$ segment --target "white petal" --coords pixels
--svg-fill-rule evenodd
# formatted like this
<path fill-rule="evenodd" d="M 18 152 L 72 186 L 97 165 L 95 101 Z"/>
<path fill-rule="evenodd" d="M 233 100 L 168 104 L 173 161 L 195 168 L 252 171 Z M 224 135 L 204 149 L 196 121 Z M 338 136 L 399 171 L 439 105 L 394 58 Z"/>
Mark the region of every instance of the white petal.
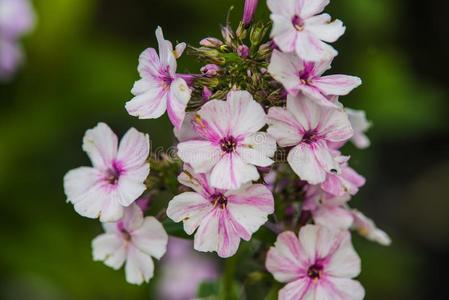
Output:
<path fill-rule="evenodd" d="M 126 258 L 126 251 L 124 242 L 118 235 L 112 234 L 103 234 L 98 236 L 92 241 L 93 259 L 96 261 L 102 261 L 108 266 L 116 270 L 120 268 L 123 264 Z"/>
<path fill-rule="evenodd" d="M 330 0 L 314 0 L 312 1 L 308 0 L 304 0 L 303 3 L 300 16 L 305 19 L 317 14 L 321 13 L 324 9 L 330 2 Z"/>
<path fill-rule="evenodd" d="M 201 223 L 206 215 L 211 211 L 212 207 L 211 203 L 207 199 L 203 198 L 200 194 L 191 192 L 186 192 L 176 196 L 169 202 L 167 210 L 167 216 L 175 222 L 179 222 L 183 221 L 184 225 L 184 229 L 187 234 L 191 235 Z"/>
<path fill-rule="evenodd" d="M 307 268 L 306 263 L 308 259 L 304 255 L 303 250 L 300 245 L 297 237 L 292 231 L 287 231 L 278 235 L 274 247 L 271 247 L 267 254 L 266 263 L 266 267 L 269 272 L 272 273 L 275 279 L 280 282 L 290 282 L 298 278 L 305 270 Z"/>
<path fill-rule="evenodd" d="M 119 203 L 124 206 L 128 206 L 136 200 L 146 189 L 145 181 L 148 176 L 149 172 L 149 164 L 147 163 L 137 168 L 131 169 L 126 171 L 126 173 L 120 176 L 118 181 L 118 185 L 116 190 L 119 196 Z"/>
<path fill-rule="evenodd" d="M 351 278 L 355 277 L 359 275 L 361 270 L 361 262 L 360 258 L 355 251 L 352 245 L 351 240 L 350 233 L 346 230 L 335 235 L 336 242 L 334 248 L 329 255 L 328 260 L 328 265 L 325 266 L 324 272 L 332 276 L 337 277 Z"/>
<path fill-rule="evenodd" d="M 156 218 L 152 217 L 145 217 L 142 226 L 136 230 L 132 231 L 132 243 L 141 251 L 158 259 L 159 259 L 165 254 L 167 247 L 168 240 L 168 236 L 165 230 L 160 222 Z"/>
<path fill-rule="evenodd" d="M 266 115 L 261 105 L 254 100 L 251 94 L 246 91 L 232 91 L 228 93 L 226 104 L 227 103 L 229 107 L 229 112 L 231 119 L 229 120 L 230 124 L 230 133 L 235 137 L 259 131 L 266 123 Z"/>
<path fill-rule="evenodd" d="M 310 145 L 304 144 L 300 144 L 292 149 L 289 153 L 287 159 L 289 164 L 293 170 L 301 179 L 306 181 L 312 184 L 317 184 L 325 181 L 326 173 L 316 158 L 313 150 L 312 150 Z"/>
<path fill-rule="evenodd" d="M 108 125 L 104 123 L 97 123 L 99 124 L 95 127 L 86 131 L 83 140 L 83 144 L 82 149 L 87 153 L 91 160 L 94 167 L 101 169 L 106 169 L 111 166 L 113 161 L 116 157 L 118 140 L 114 132 L 110 129 Z"/>
<path fill-rule="evenodd" d="M 263 185 L 259 184 L 254 184 L 236 191 L 225 193 L 228 200 L 227 208 L 234 223 L 237 222 L 239 226 L 236 226 L 236 231 L 240 233 L 240 227 L 242 226 L 242 233 L 240 237 L 248 241 L 250 237 L 247 233 L 251 234 L 257 231 L 268 219 L 268 215 L 274 213 L 274 200 L 271 191 Z"/>
<path fill-rule="evenodd" d="M 131 116 L 135 116 L 141 119 L 152 119 L 159 118 L 166 111 L 167 105 L 167 91 L 163 87 L 159 86 L 152 86 L 149 90 L 142 94 L 136 96 L 125 104 L 125 107 L 127 111 Z"/>
<path fill-rule="evenodd" d="M 243 160 L 246 162 L 257 166 L 264 167 L 270 166 L 273 162 L 273 160 L 269 158 L 274 156 L 276 149 L 276 142 L 273 137 L 263 132 L 259 132 L 246 137 L 242 143 L 243 145 L 237 148 L 237 151 Z"/>
<path fill-rule="evenodd" d="M 210 183 L 212 187 L 223 189 L 238 189 L 241 185 L 258 179 L 260 176 L 255 166 L 245 163 L 239 155 L 235 153 L 231 154 L 227 154 L 223 156 L 213 169 L 210 176 Z"/>
<path fill-rule="evenodd" d="M 273 25 L 271 35 L 277 46 L 284 52 L 293 52 L 296 46 L 298 34 L 291 21 L 291 19 L 284 16 L 279 15 L 275 15 L 271 14 L 271 20 L 273 21 Z"/>
<path fill-rule="evenodd" d="M 317 127 L 321 120 L 322 107 L 318 105 L 306 95 L 300 93 L 296 96 L 287 96 L 287 110 L 295 117 L 297 121 L 305 131 L 317 128 Z"/>
<path fill-rule="evenodd" d="M 175 128 L 181 128 L 181 126 L 185 117 L 186 112 L 185 111 L 188 103 L 191 97 L 191 91 L 184 79 L 178 78 L 171 83 L 170 90 L 168 97 L 167 106 L 167 112 L 170 119 Z"/>
<path fill-rule="evenodd" d="M 312 225 L 306 225 L 300 229 L 299 234 L 298 234 L 300 246 L 301 246 L 304 252 L 303 256 L 310 261 L 314 261 L 316 259 L 317 247 L 317 240 L 319 235 L 319 231 L 321 227 Z"/>
<path fill-rule="evenodd" d="M 233 256 L 237 252 L 240 242 L 240 236 L 238 231 L 235 226 L 231 221 L 228 215 L 228 211 L 226 209 L 222 209 L 218 208 L 217 211 L 217 216 L 219 221 L 218 230 L 218 246 L 217 253 L 220 257 L 225 258 Z"/>
<path fill-rule="evenodd" d="M 318 298 L 312 298 L 313 292 L 313 285 L 309 285 L 309 281 L 306 279 L 298 279 L 298 280 L 291 282 L 284 287 L 279 291 L 279 300 L 322 300 Z"/>
<path fill-rule="evenodd" d="M 302 136 L 300 133 L 303 128 L 294 117 L 290 112 L 285 109 L 277 107 L 273 107 L 269 109 L 268 116 L 268 122 L 269 126 L 267 132 L 276 139 L 277 143 L 282 147 L 286 147 L 293 146 L 297 145 L 302 140 Z"/>
<path fill-rule="evenodd" d="M 178 141 L 181 142 L 200 139 L 200 135 L 194 130 L 192 123 L 196 113 L 194 112 L 186 112 L 182 126 L 178 129 L 174 127 L 174 134 Z"/>
<path fill-rule="evenodd" d="M 357 281 L 345 278 L 336 278 L 334 277 L 329 279 L 330 285 L 327 290 L 327 292 L 334 297 L 328 299 L 332 300 L 337 299 L 336 295 L 342 300 L 363 300 L 365 297 L 365 291 L 362 285 Z M 317 298 L 320 299 L 322 298 Z"/>
<path fill-rule="evenodd" d="M 215 210 L 210 212 L 207 216 L 204 217 L 200 225 L 198 230 L 195 235 L 194 242 L 194 249 L 198 251 L 204 252 L 208 252 L 217 251 L 218 247 L 218 217 Z"/>
<path fill-rule="evenodd" d="M 135 247 L 129 244 L 125 269 L 126 275 L 126 279 L 128 283 L 139 285 L 144 282 L 148 282 L 153 276 L 154 268 L 154 264 L 151 256 L 146 254 Z"/>
<path fill-rule="evenodd" d="M 349 94 L 353 89 L 361 85 L 361 81 L 358 77 L 343 75 L 330 75 L 328 76 L 324 76 L 313 80 L 312 84 L 316 87 L 323 93 L 327 95 L 336 95 L 341 96 Z"/>
<path fill-rule="evenodd" d="M 161 64 L 158 56 L 155 49 L 151 48 L 147 48 L 141 53 L 139 57 L 139 61 L 138 70 L 141 78 L 146 79 L 151 79 L 154 77 L 158 76 L 160 74 Z"/>
<path fill-rule="evenodd" d="M 193 169 L 187 164 L 185 164 L 183 172 L 181 172 L 177 179 L 180 184 L 187 186 L 191 188 L 196 192 L 202 195 L 206 198 L 215 192 L 213 188 L 209 186 L 209 179 L 207 174 L 201 173 L 195 173 Z"/>
<path fill-rule="evenodd" d="M 177 67 L 176 59 L 173 51 L 173 47 L 171 43 L 167 40 L 164 39 L 163 33 L 161 27 L 156 28 L 156 35 L 159 47 L 159 53 L 160 61 L 163 66 L 168 66 L 169 68 L 170 73 L 174 75 L 176 71 Z"/>
<path fill-rule="evenodd" d="M 267 4 L 269 8 L 272 13 L 277 14 L 293 17 L 295 13 L 296 7 L 296 0 L 267 0 Z"/>
<path fill-rule="evenodd" d="M 353 130 L 350 123 L 347 115 L 344 110 L 336 109 L 323 109 L 321 116 L 320 125 L 320 134 L 324 135 L 327 141 L 336 142 L 342 142 L 347 140 L 351 138 L 353 134 Z"/>
<path fill-rule="evenodd" d="M 148 134 L 144 134 L 139 132 L 135 129 L 131 127 L 123 137 L 120 143 L 117 156 L 117 159 L 120 163 L 122 167 L 126 169 L 139 168 L 146 163 L 146 161 L 149 155 L 150 147 L 149 138 Z"/>
<path fill-rule="evenodd" d="M 304 60 L 306 61 L 317 62 L 321 60 L 331 59 L 331 58 L 335 57 L 338 53 L 334 48 L 318 39 L 314 34 L 307 31 L 303 31 L 296 34 L 295 46 L 296 54 Z"/>
<path fill-rule="evenodd" d="M 313 17 L 305 21 L 305 28 L 319 39 L 325 42 L 332 43 L 338 40 L 344 33 L 346 29 L 343 24 L 341 20 L 335 20 L 330 23 L 330 16 L 326 14 L 324 14 L 317 16 Z"/>
<path fill-rule="evenodd" d="M 221 151 L 218 146 L 208 141 L 187 141 L 178 144 L 177 148 L 178 152 L 177 153 L 180 158 L 186 163 L 190 164 L 194 170 L 198 173 L 205 173 L 210 171 L 217 163 L 220 159 L 221 155 Z"/>
<path fill-rule="evenodd" d="M 268 67 L 268 71 L 273 77 L 273 78 L 282 83 L 285 89 L 291 94 L 295 95 L 298 93 L 300 82 L 299 74 L 303 69 L 304 65 L 302 61 L 295 54 L 291 53 L 283 53 L 275 49 L 273 52 L 270 63 Z"/>

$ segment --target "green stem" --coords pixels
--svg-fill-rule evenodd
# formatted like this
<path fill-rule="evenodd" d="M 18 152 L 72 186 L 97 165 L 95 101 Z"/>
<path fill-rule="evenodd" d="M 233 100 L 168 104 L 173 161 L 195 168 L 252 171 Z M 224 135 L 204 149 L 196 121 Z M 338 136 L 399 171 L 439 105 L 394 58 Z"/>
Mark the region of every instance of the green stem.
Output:
<path fill-rule="evenodd" d="M 235 292 L 234 294 L 235 289 L 234 284 L 235 276 L 235 272 L 237 261 L 237 257 L 236 255 L 234 256 L 229 258 L 225 260 L 224 265 L 224 270 L 220 287 L 219 295 L 218 299 L 221 300 L 233 300 L 235 297 Z"/>

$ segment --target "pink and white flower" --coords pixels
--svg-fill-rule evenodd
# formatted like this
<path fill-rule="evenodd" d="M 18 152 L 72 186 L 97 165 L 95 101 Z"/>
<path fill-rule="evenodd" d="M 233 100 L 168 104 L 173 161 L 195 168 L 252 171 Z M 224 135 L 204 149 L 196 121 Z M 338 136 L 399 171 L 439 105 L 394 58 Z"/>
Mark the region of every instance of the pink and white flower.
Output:
<path fill-rule="evenodd" d="M 356 110 L 348 108 L 345 108 L 346 113 L 347 113 L 353 129 L 355 134 L 351 140 L 356 147 L 360 149 L 364 149 L 370 146 L 370 141 L 366 135 L 365 132 L 371 127 L 371 123 L 367 119 L 365 111 L 361 110 Z"/>
<path fill-rule="evenodd" d="M 354 209 L 352 212 L 354 220 L 353 228 L 361 235 L 369 240 L 376 242 L 384 246 L 388 246 L 391 244 L 391 240 L 387 233 L 378 228 L 377 227 L 374 222 L 359 211 Z"/>
<path fill-rule="evenodd" d="M 68 202 L 72 203 L 75 209 L 80 215 L 90 218 L 100 218 L 100 222 L 113 222 L 119 220 L 123 215 L 124 208 L 134 202 L 146 189 L 144 182 L 149 174 L 150 167 L 147 161 L 149 154 L 149 136 L 131 127 L 118 145 L 117 137 L 105 123 L 99 123 L 95 128 L 87 130 L 83 140 L 83 149 L 88 155 L 94 167 L 82 167 L 69 171 L 64 178 L 64 187 Z"/>
<path fill-rule="evenodd" d="M 154 48 L 148 48 L 140 54 L 138 69 L 141 79 L 136 81 L 131 91 L 135 97 L 126 104 L 126 109 L 130 115 L 139 117 L 141 119 L 151 119 L 158 118 L 167 111 L 170 120 L 176 128 L 180 127 L 184 118 L 186 106 L 191 96 L 191 91 L 182 75 L 176 74 L 177 64 L 176 60 L 182 53 L 186 47 L 185 43 L 178 44 L 174 50 L 171 42 L 164 39 L 162 30 L 159 26 L 156 31 L 156 35 L 159 46 L 159 56 Z"/>
<path fill-rule="evenodd" d="M 102 261 L 108 266 L 116 270 L 120 269 L 124 263 L 127 283 L 136 284 L 141 284 L 148 281 L 153 277 L 154 269 L 154 265 L 152 257 L 159 259 L 165 254 L 168 240 L 168 236 L 161 223 L 153 217 L 144 217 L 142 211 L 138 206 L 134 204 L 126 208 L 122 219 L 115 223 L 103 223 L 105 233 L 100 235 L 92 241 L 93 255 L 94 261 Z"/>
<path fill-rule="evenodd" d="M 324 59 L 328 59 L 337 55 L 337 51 L 326 43 L 333 43 L 345 32 L 345 28 L 340 20 L 331 21 L 331 16 L 325 13 L 320 14 L 331 0 L 268 0 L 268 6 L 271 11 L 271 18 L 273 22 L 273 27 L 271 35 L 274 41 L 283 52 L 294 52 L 305 61 L 319 61 Z"/>
<path fill-rule="evenodd" d="M 211 282 L 217 280 L 220 274 L 218 266 L 213 257 L 203 255 L 193 250 L 193 240 L 169 237 L 167 252 L 161 261 L 158 272 L 160 275 L 157 286 L 157 297 L 154 299 L 177 300 L 197 299 L 197 294 L 199 286 L 205 282 Z"/>
<path fill-rule="evenodd" d="M 353 215 L 347 203 L 351 198 L 350 194 L 345 194 L 341 196 L 335 196 L 326 192 L 318 185 L 308 185 L 305 189 L 305 200 L 302 209 L 311 213 L 314 223 L 332 230 L 338 229 L 339 230 L 348 230 L 353 224 L 354 220 Z"/>
<path fill-rule="evenodd" d="M 273 275 L 276 280 L 288 284 L 279 291 L 279 300 L 319 300 L 328 299 L 337 300 L 360 300 L 364 298 L 365 293 L 364 289 L 358 281 L 352 279 L 360 274 L 361 262 L 351 243 L 349 231 L 331 231 L 323 227 L 308 225 L 300 229 L 299 238 L 292 232 L 287 231 L 279 235 L 275 244 L 268 252 L 266 262 L 266 267 Z"/>
<path fill-rule="evenodd" d="M 234 255 L 239 247 L 240 239 L 248 241 L 251 237 L 267 220 L 268 215 L 274 213 L 274 202 L 272 193 L 263 184 L 244 185 L 239 190 L 227 191 L 211 187 L 209 175 L 203 174 L 195 174 L 189 166 L 177 177 L 179 182 L 193 189 L 195 192 L 186 192 L 176 196 L 170 201 L 167 210 L 167 216 L 175 222 L 183 222 L 185 232 L 190 235 L 196 231 L 194 239 L 194 248 L 199 251 L 206 252 L 216 251 L 220 257 L 229 257 Z"/>
<path fill-rule="evenodd" d="M 267 167 L 273 163 L 272 158 L 276 150 L 276 141 L 266 133 L 258 131 L 266 125 L 266 115 L 261 105 L 256 102 L 247 91 L 234 91 L 228 93 L 227 101 L 211 100 L 202 106 L 193 119 L 193 125 L 196 132 L 200 135 L 201 139 L 185 141 L 178 144 L 178 156 L 185 162 L 191 165 L 196 173 L 210 173 L 210 182 L 213 187 L 225 189 L 237 189 L 243 184 L 258 179 L 260 175 L 256 167 Z"/>
<path fill-rule="evenodd" d="M 340 170 L 340 165 L 333 156 L 330 148 L 327 143 L 330 142 L 336 143 L 345 141 L 352 137 L 353 132 L 347 116 L 343 110 L 321 106 L 300 92 L 297 96 L 288 95 L 287 100 L 287 105 L 286 109 L 278 107 L 271 107 L 268 114 L 268 133 L 276 139 L 280 147 L 293 147 L 289 152 L 287 159 L 291 167 L 300 178 L 311 184 L 318 184 L 325 181 L 328 173 L 334 173 L 339 174 Z"/>
<path fill-rule="evenodd" d="M 338 102 L 334 101 L 339 97 L 332 96 L 341 96 L 349 94 L 355 88 L 361 84 L 360 78 L 346 75 L 332 75 L 322 76 L 323 73 L 331 67 L 332 59 L 316 62 L 306 62 L 299 57 L 292 53 L 283 53 L 275 49 L 272 55 L 270 64 L 268 68 L 269 73 L 278 81 L 281 82 L 289 94 L 296 96 L 300 91 L 315 100 L 318 104 L 326 106 L 338 107 Z"/>
<path fill-rule="evenodd" d="M 325 181 L 321 184 L 321 188 L 326 192 L 332 195 L 337 196 L 342 196 L 346 194 L 354 195 L 358 192 L 360 187 L 364 185 L 366 181 L 364 177 L 359 174 L 348 165 L 349 156 L 343 156 L 337 151 L 332 151 L 333 156 L 335 160 L 339 163 L 340 167 L 340 171 L 336 173 L 328 173 Z"/>
<path fill-rule="evenodd" d="M 29 0 L 0 0 L 0 80 L 10 80 L 21 63 L 22 63 L 24 55 L 20 46 L 20 40 L 22 36 L 31 31 L 34 26 L 36 17 L 31 4 Z"/>

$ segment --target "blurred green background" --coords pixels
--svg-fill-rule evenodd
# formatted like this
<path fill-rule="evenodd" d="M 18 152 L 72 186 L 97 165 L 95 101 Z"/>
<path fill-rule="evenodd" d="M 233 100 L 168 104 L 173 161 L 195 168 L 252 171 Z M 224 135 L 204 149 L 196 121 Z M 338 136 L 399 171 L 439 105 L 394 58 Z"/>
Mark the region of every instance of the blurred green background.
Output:
<path fill-rule="evenodd" d="M 151 134 L 153 146 L 169 146 L 172 142 L 170 125 L 167 119 L 139 121 L 125 113 L 124 104 L 131 96 L 129 91 L 138 76 L 136 70 L 138 55 L 144 48 L 155 45 L 154 31 L 157 25 L 162 25 L 167 39 L 196 45 L 203 36 L 219 36 L 219 23 L 223 23 L 229 5 L 236 5 L 232 19 L 239 20 L 243 0 L 169 0 L 34 0 L 38 21 L 36 29 L 26 40 L 27 63 L 13 82 L 0 86 L 0 299 L 149 299 L 151 286 L 134 287 L 125 282 L 123 270 L 117 272 L 91 260 L 90 241 L 102 230 L 97 222 L 80 217 L 65 200 L 61 179 L 68 169 L 89 163 L 81 148 L 81 140 L 85 130 L 100 121 L 106 122 L 121 136 L 130 125 Z M 393 237 L 393 246 L 385 248 L 356 237 L 354 242 L 363 259 L 363 272 L 360 279 L 367 290 L 367 299 L 449 299 L 449 293 L 444 287 L 449 251 L 449 198 L 447 188 L 449 184 L 448 94 L 449 42 L 449 2 L 436 0 L 341 0 L 332 2 L 327 11 L 344 21 L 348 30 L 335 46 L 340 51 L 332 72 L 361 76 L 365 84 L 342 100 L 349 107 L 366 110 L 374 125 L 369 133 L 373 146 L 364 151 L 347 148 L 352 157 L 352 166 L 368 178 L 367 184 L 353 201 L 353 205 L 363 210 Z M 186 55 L 179 62 L 179 72 L 198 72 L 199 65 Z M 267 17 L 265 1 L 261 0 L 258 17 Z"/>

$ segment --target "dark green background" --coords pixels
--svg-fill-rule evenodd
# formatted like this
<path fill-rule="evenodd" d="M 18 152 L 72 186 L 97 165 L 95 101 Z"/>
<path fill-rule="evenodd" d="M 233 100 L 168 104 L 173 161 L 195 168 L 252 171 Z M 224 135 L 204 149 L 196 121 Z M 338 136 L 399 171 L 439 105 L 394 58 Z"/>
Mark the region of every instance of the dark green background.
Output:
<path fill-rule="evenodd" d="M 138 77 L 136 70 L 138 55 L 144 48 L 155 45 L 154 31 L 157 25 L 161 25 L 167 38 L 173 41 L 184 41 L 195 45 L 203 36 L 217 36 L 228 7 L 233 3 L 237 7 L 233 14 L 235 21 L 240 17 L 242 1 L 180 0 L 161 1 L 157 0 L 35 0 L 35 5 L 39 19 L 35 32 L 26 39 L 27 63 L 14 81 L 0 86 L 0 299 L 149 299 L 149 286 L 134 287 L 125 283 L 123 271 L 117 272 L 91 260 L 90 241 L 102 230 L 97 222 L 80 217 L 65 200 L 61 179 L 67 170 L 89 162 L 81 149 L 81 139 L 86 129 L 94 126 L 97 121 L 105 121 L 121 135 L 130 125 L 150 133 L 154 146 L 169 146 L 172 141 L 170 124 L 167 119 L 139 121 L 127 115 L 123 105 L 130 97 L 131 86 Z M 363 152 L 349 147 L 346 152 L 352 154 L 352 165 L 369 179 L 367 183 L 352 204 L 363 210 L 393 237 L 393 245 L 387 249 L 355 237 L 354 242 L 363 260 L 363 272 L 360 279 L 367 290 L 367 299 L 446 299 L 449 293 L 444 288 L 449 244 L 449 207 L 448 76 L 449 5 L 447 1 L 389 0 L 338 0 L 329 5 L 328 12 L 344 21 L 348 30 L 335 46 L 340 52 L 331 71 L 361 76 L 365 84 L 342 100 L 349 107 L 365 109 L 374 126 L 369 133 L 374 146 Z M 193 59 L 186 56 L 179 61 L 179 72 L 197 72 L 199 67 Z M 267 16 L 265 1 L 261 1 L 259 16 Z"/>

